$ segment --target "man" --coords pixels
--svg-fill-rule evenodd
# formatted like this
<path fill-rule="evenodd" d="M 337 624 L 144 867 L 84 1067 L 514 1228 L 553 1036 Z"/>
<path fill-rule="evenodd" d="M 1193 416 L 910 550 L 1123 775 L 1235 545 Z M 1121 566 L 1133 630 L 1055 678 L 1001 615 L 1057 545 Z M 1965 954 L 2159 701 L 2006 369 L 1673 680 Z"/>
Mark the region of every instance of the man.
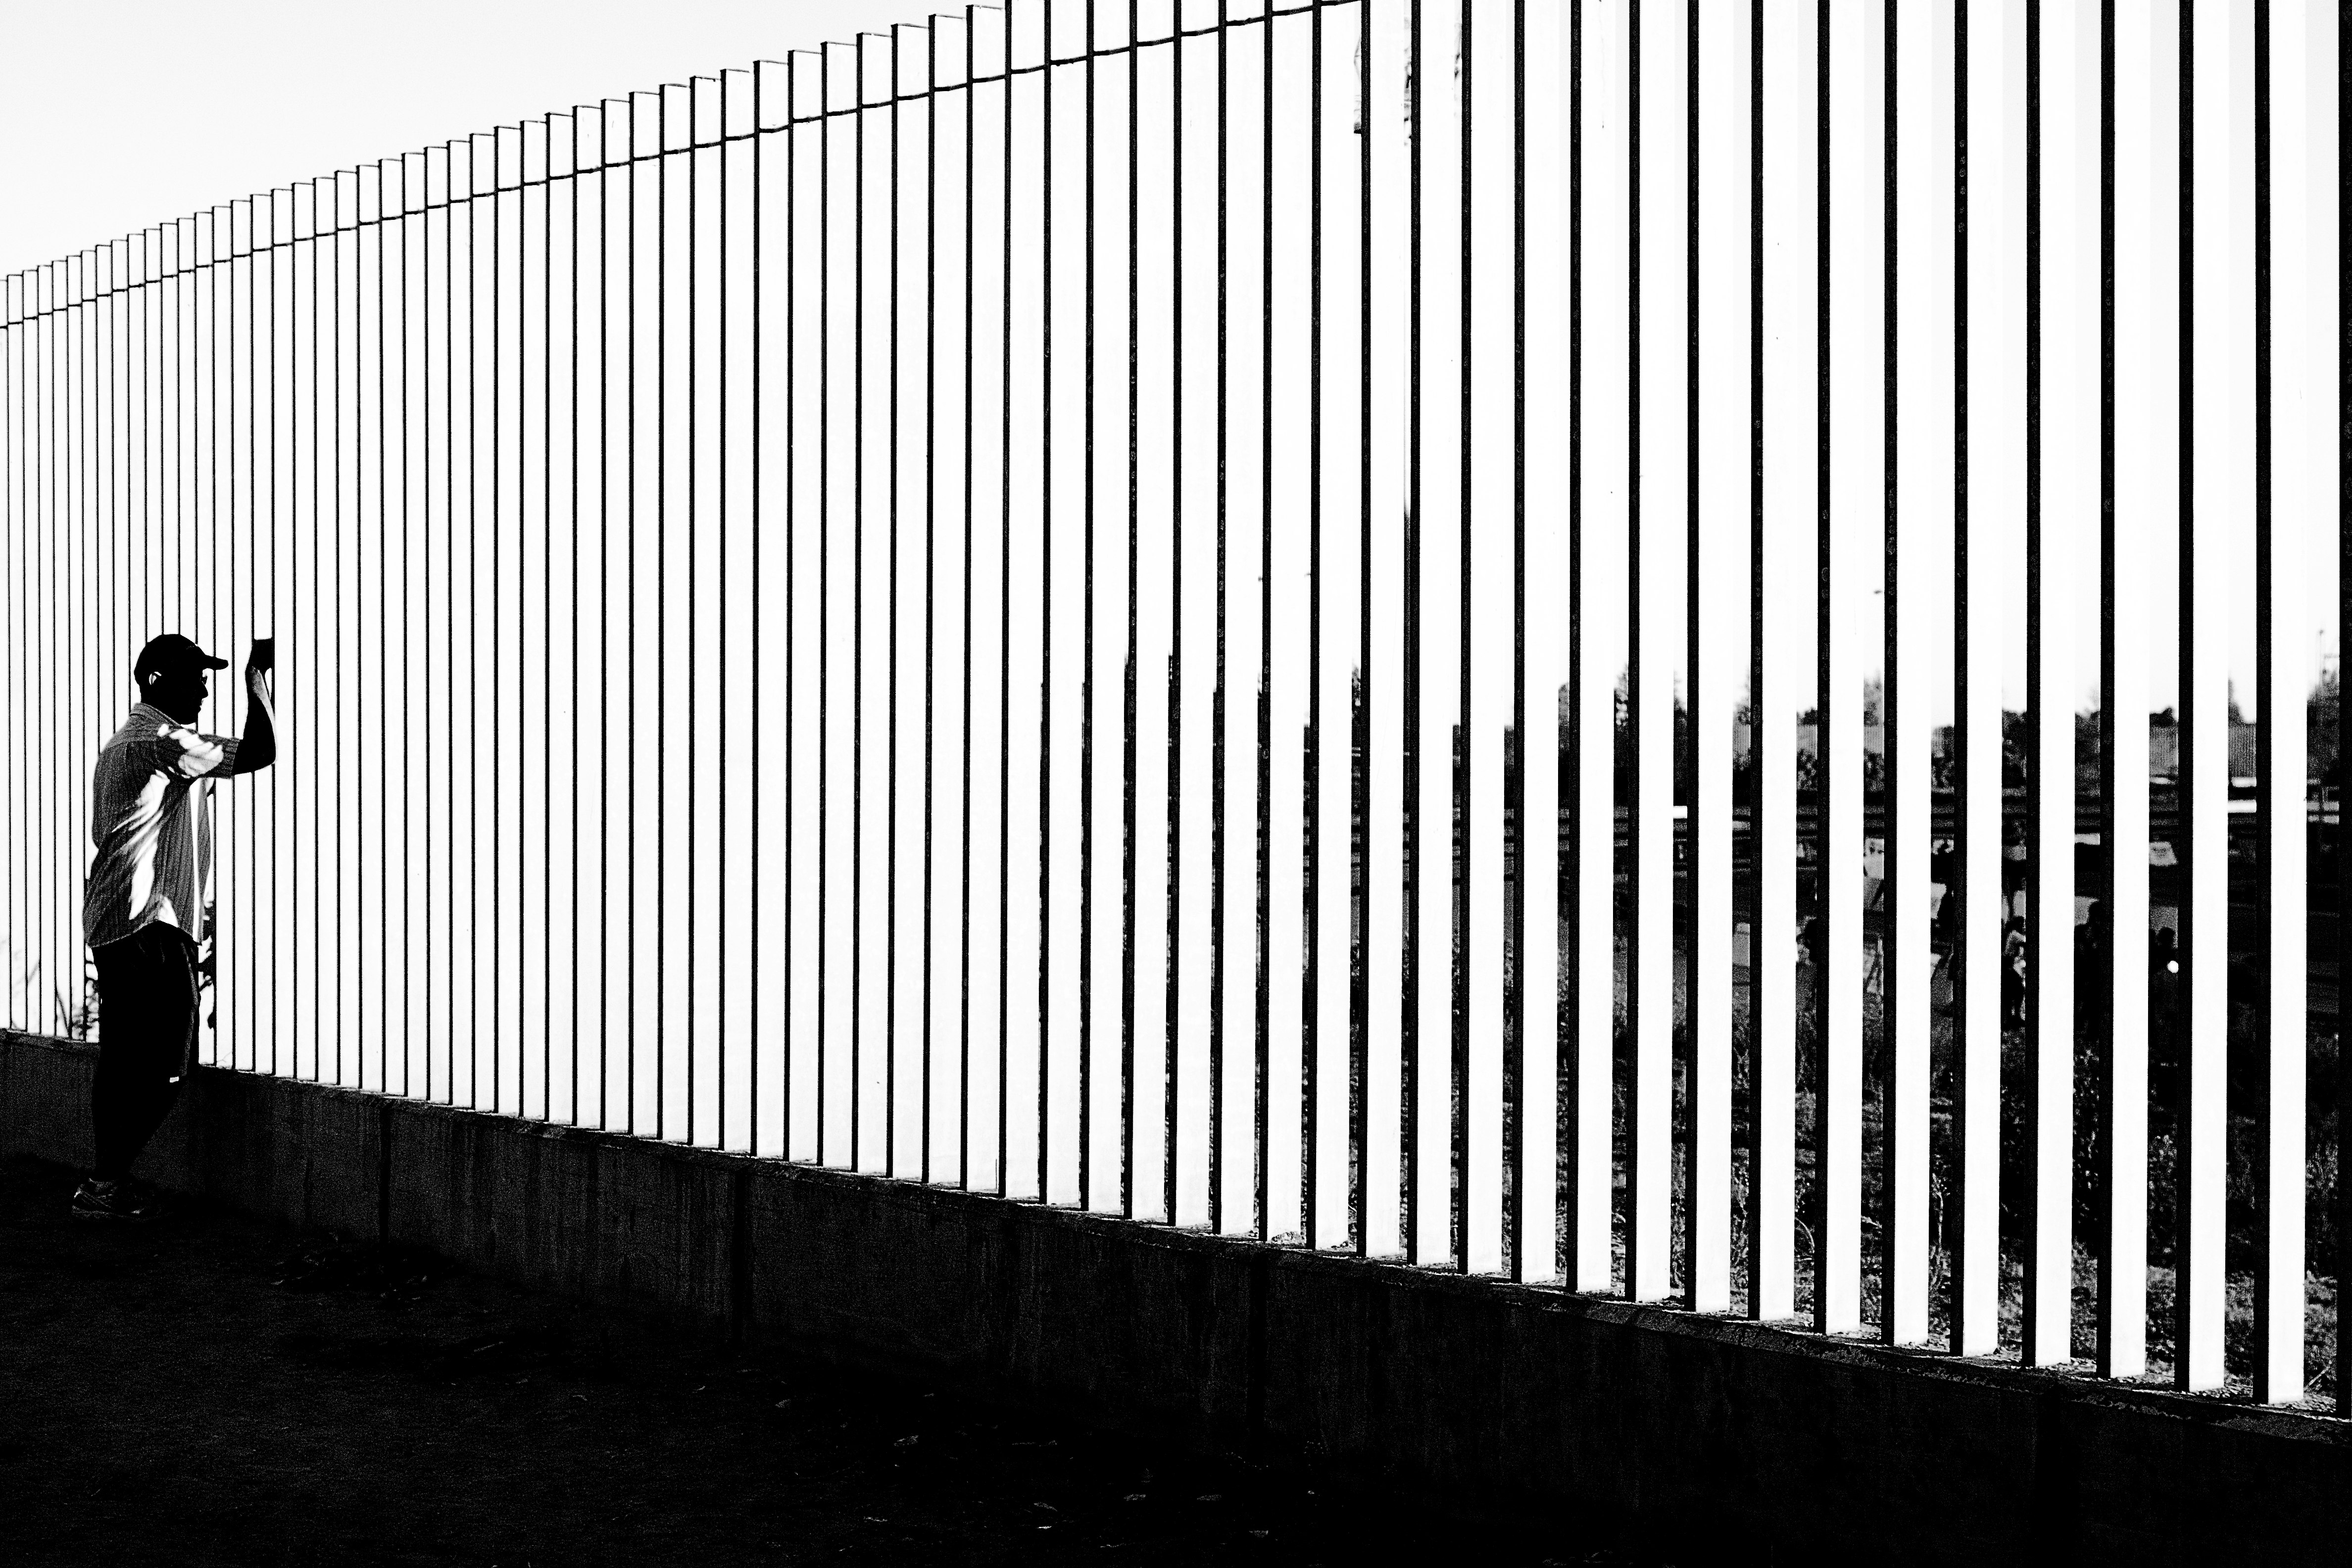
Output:
<path fill-rule="evenodd" d="M 100 1058 L 91 1089 L 96 1168 L 72 1196 L 71 1213 L 79 1219 L 143 1219 L 148 1208 L 126 1182 L 131 1165 L 167 1114 L 195 1062 L 198 995 L 196 956 L 211 897 L 210 781 L 268 767 L 275 756 L 268 639 L 257 639 L 247 667 L 247 712 L 241 740 L 200 733 L 194 727 L 208 692 L 209 671 L 228 667 L 183 636 L 164 633 L 146 644 L 132 672 L 141 700 L 99 755 L 93 776 L 91 833 L 96 850 L 85 889 L 85 939 L 94 955 L 100 996 Z"/>

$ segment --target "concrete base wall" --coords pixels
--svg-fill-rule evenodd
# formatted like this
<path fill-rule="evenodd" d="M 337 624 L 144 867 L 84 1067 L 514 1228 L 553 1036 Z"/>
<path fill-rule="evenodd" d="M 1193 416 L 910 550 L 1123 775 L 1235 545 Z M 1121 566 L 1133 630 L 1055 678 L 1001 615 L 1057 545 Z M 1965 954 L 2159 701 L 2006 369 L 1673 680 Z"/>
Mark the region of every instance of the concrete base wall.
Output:
<path fill-rule="evenodd" d="M 2073 1563 L 2339 1563 L 2352 1533 L 2352 1427 L 2339 1422 L 1528 1288 L 1240 1243 L 965 1194 L 206 1068 L 141 1163 L 150 1180 L 289 1222 L 423 1246 L 504 1279 L 666 1316 L 685 1327 L 930 1373 L 994 1393 L 1277 1463 L 1297 1463 L 1457 1513 L 1559 1527 L 1577 1540 L 1614 1533 L 1686 1556 L 1849 1555 L 1950 1563 L 2061 1560 Z M 79 1164 L 88 1160 L 89 1047 L 0 1034 L 0 1151 Z"/>

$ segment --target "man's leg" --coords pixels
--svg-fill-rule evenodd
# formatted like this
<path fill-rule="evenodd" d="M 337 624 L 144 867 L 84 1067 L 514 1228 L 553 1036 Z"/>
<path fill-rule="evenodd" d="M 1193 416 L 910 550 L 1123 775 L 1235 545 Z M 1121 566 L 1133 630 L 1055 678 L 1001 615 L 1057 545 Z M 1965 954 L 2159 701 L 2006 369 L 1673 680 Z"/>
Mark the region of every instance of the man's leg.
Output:
<path fill-rule="evenodd" d="M 193 963 L 185 939 L 174 927 L 151 925 L 132 937 L 95 949 L 100 997 L 100 1057 L 94 1081 L 92 1106 L 98 1180 L 121 1181 L 176 1100 L 194 1027 L 197 1001 Z"/>

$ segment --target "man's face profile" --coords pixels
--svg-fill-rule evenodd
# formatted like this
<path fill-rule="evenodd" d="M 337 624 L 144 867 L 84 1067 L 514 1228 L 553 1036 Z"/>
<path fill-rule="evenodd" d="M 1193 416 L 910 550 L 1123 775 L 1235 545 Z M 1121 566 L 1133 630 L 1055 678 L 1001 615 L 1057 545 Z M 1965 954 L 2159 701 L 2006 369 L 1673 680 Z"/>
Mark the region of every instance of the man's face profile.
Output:
<path fill-rule="evenodd" d="M 209 671 L 189 661 L 149 674 L 142 699 L 182 723 L 194 723 L 208 696 Z"/>

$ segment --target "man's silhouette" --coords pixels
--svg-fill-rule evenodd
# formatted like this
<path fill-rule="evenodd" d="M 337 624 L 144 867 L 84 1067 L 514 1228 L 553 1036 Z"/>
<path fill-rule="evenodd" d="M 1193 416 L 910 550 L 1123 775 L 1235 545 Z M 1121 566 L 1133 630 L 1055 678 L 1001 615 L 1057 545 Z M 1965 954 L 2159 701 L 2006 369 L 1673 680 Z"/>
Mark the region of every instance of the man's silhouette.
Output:
<path fill-rule="evenodd" d="M 211 780 L 265 768 L 275 757 L 268 640 L 257 641 L 245 673 L 249 701 L 241 740 L 202 733 L 194 727 L 207 695 L 209 671 L 228 666 L 176 633 L 150 640 L 133 668 L 141 700 L 100 752 L 93 775 L 91 832 L 96 850 L 85 889 L 84 935 L 94 954 L 100 996 L 100 1058 L 91 1089 L 96 1166 L 71 1201 L 75 1216 L 100 1220 L 143 1218 L 146 1205 L 126 1183 L 131 1165 L 169 1110 L 195 1060 L 198 995 L 195 960 L 211 897 L 212 850 L 209 793 Z"/>

